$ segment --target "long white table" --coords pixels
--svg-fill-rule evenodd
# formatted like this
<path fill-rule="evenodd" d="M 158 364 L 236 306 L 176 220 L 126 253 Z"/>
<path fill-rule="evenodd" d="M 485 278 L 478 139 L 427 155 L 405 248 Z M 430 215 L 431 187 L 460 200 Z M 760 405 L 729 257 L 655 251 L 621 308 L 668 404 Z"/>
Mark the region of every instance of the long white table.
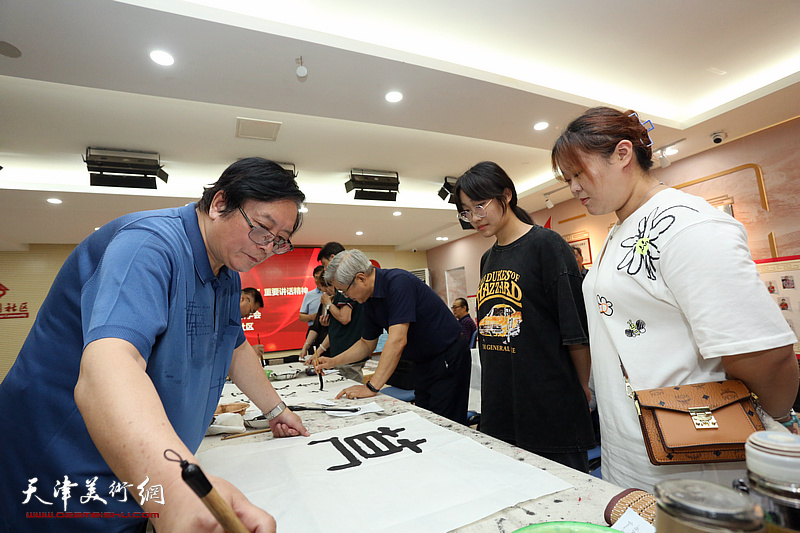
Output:
<path fill-rule="evenodd" d="M 343 407 L 363 405 L 376 401 L 385 411 L 381 413 L 368 413 L 353 417 L 340 418 L 316 411 L 302 411 L 298 412 L 305 426 L 312 434 L 352 426 L 387 416 L 411 411 L 423 418 L 451 431 L 468 437 L 492 450 L 546 471 L 572 484 L 572 488 L 539 498 L 519 503 L 456 530 L 460 533 L 509 532 L 531 524 L 552 521 L 575 521 L 606 525 L 602 514 L 608 502 L 623 489 L 503 442 L 410 404 L 379 393 L 374 398 L 355 400 L 342 400 L 338 403 Z M 198 453 L 221 446 L 231 446 L 273 439 L 271 433 L 262 433 L 223 441 L 221 435 L 209 436 L 205 438 Z M 302 374 L 290 381 L 277 381 L 272 384 L 280 389 L 289 384 L 293 385 L 292 390 L 306 390 L 319 389 L 318 376 L 306 376 Z M 327 397 L 356 382 L 341 380 L 340 376 L 325 376 L 325 396 L 319 397 Z M 297 363 L 269 366 L 272 371 L 305 368 Z M 383 492 L 391 489 L 385 484 L 376 487 L 376 491 Z M 288 405 L 296 404 L 290 397 L 286 399 Z M 306 401 L 301 405 L 314 405 Z M 303 399 L 295 394 L 296 399 Z"/>

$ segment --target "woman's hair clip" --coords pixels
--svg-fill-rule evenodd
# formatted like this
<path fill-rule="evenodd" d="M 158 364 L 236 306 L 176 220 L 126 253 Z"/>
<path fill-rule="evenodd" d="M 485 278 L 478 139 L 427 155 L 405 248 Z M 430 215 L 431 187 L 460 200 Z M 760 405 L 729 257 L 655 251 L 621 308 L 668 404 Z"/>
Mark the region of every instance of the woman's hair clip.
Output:
<path fill-rule="evenodd" d="M 652 131 L 655 127 L 650 120 L 643 122 L 639 119 L 638 114 L 634 112 L 627 116 L 635 116 L 639 120 L 640 124 L 646 129 L 648 138 L 649 144 L 645 144 L 643 140 L 640 139 L 644 145 L 648 147 L 653 145 L 653 142 L 649 135 L 649 131 Z"/>

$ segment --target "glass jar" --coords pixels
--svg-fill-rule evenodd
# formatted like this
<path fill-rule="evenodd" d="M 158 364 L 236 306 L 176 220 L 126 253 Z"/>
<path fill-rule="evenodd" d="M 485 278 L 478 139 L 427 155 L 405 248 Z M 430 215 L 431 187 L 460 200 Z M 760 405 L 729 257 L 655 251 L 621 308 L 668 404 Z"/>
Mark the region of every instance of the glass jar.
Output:
<path fill-rule="evenodd" d="M 752 434 L 748 439 L 745 446 L 749 494 L 763 509 L 768 532 L 783 533 L 791 531 L 800 531 L 800 436 L 784 432 L 763 431 Z"/>
<path fill-rule="evenodd" d="M 657 502 L 655 525 L 657 533 L 707 533 L 726 532 L 759 533 L 765 531 L 762 511 L 754 501 L 742 493 L 720 485 L 700 480 L 666 480 L 655 485 L 655 494 Z"/>

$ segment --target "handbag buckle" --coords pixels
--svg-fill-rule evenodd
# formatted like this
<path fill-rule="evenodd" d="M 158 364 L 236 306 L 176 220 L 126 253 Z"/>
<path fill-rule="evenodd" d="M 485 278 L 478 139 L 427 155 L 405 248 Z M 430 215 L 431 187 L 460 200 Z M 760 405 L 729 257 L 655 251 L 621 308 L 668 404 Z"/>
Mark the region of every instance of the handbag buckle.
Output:
<path fill-rule="evenodd" d="M 694 423 L 696 429 L 717 429 L 719 426 L 709 407 L 707 406 L 700 407 L 689 408 L 689 412 Z"/>

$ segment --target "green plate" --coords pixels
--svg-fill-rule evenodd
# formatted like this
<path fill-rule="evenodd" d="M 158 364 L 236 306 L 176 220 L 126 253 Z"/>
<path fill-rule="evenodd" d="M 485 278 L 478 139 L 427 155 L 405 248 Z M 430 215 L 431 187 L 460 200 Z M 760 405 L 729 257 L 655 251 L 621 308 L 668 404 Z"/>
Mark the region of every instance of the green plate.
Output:
<path fill-rule="evenodd" d="M 517 530 L 513 533 L 576 533 L 605 531 L 609 531 L 608 527 L 588 523 L 563 521 L 565 522 L 549 522 L 530 525 Z"/>

